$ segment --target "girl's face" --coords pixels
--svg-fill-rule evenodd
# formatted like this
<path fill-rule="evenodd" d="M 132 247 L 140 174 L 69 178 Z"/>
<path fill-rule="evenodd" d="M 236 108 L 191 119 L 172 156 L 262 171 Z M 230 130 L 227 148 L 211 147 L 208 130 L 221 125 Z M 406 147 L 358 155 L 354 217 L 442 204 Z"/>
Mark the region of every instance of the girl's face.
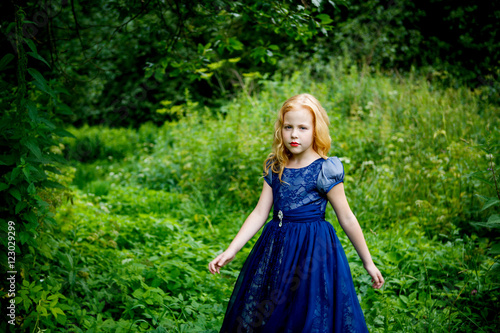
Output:
<path fill-rule="evenodd" d="M 300 158 L 305 157 L 311 153 L 314 153 L 313 147 L 314 137 L 314 132 L 313 117 L 310 111 L 302 107 L 297 107 L 286 113 L 285 112 L 282 130 L 282 135 L 283 141 L 287 149 L 296 157 Z"/>

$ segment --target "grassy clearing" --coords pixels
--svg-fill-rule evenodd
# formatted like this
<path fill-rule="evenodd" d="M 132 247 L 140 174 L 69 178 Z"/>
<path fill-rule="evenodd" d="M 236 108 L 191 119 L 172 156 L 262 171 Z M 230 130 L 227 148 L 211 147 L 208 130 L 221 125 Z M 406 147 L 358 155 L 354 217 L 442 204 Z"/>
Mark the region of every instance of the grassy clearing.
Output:
<path fill-rule="evenodd" d="M 330 155 L 342 157 L 346 170 L 345 187 L 350 205 L 362 226 L 373 256 L 387 281 L 382 291 L 376 291 L 369 287 L 369 277 L 330 208 L 326 217 L 333 223 L 346 250 L 368 325 L 371 332 L 470 332 L 494 332 L 500 327 L 499 273 L 494 273 L 500 258 L 488 252 L 499 236 L 495 231 L 470 225 L 473 221 L 485 221 L 498 210 L 498 204 L 480 212 L 482 203 L 478 194 L 493 198 L 496 190 L 470 175 L 474 172 L 488 170 L 487 154 L 471 146 L 491 140 L 499 142 L 499 108 L 482 101 L 480 92 L 463 88 L 441 89 L 418 77 L 401 78 L 363 71 L 347 65 L 331 64 L 327 66 L 313 65 L 290 76 L 264 81 L 262 92 L 253 96 L 242 95 L 215 112 L 189 102 L 184 108 L 184 119 L 156 129 L 146 124 L 137 131 L 98 128 L 70 129 L 78 139 L 66 142 L 66 155 L 79 156 L 73 179 L 75 194 L 74 204 L 64 203 L 55 215 L 60 227 L 52 252 L 55 260 L 46 263 L 47 282 L 67 297 L 59 303 L 65 314 L 64 326 L 76 332 L 87 331 L 217 332 L 239 270 L 258 235 L 247 244 L 220 276 L 209 275 L 207 263 L 228 245 L 257 200 L 262 184 L 261 174 L 262 162 L 270 150 L 274 117 L 281 103 L 294 94 L 308 91 L 319 99 L 330 115 L 333 144 Z M 53 326 L 52 331 L 66 331 Z M 493 158 L 498 165 L 497 153 Z"/>

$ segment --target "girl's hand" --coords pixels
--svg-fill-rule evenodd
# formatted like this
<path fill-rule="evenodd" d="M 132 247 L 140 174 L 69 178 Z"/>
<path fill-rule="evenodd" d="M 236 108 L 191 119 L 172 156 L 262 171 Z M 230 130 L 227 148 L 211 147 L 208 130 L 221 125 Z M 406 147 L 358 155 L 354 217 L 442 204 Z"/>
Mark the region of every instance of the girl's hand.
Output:
<path fill-rule="evenodd" d="M 209 270 L 212 274 L 219 273 L 220 275 L 220 268 L 224 266 L 235 258 L 236 253 L 228 249 L 221 254 L 217 256 L 214 260 L 209 263 Z"/>
<path fill-rule="evenodd" d="M 380 289 L 384 283 L 385 281 L 382 275 L 376 266 L 372 263 L 364 267 L 372 278 L 373 283 L 372 287 L 376 289 Z"/>

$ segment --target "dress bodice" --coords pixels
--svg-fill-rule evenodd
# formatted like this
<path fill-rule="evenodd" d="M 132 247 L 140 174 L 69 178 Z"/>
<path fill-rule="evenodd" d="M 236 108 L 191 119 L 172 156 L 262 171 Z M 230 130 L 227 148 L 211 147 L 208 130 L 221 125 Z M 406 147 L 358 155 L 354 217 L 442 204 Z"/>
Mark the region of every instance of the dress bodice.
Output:
<path fill-rule="evenodd" d="M 327 159 L 319 158 L 307 166 L 295 169 L 289 168 L 285 168 L 282 176 L 282 182 L 280 183 L 278 175 L 270 170 L 269 174 L 264 176 L 267 183 L 272 187 L 273 191 L 274 211 L 281 210 L 285 212 L 302 206 L 311 205 L 317 205 L 321 212 L 325 212 L 327 201 L 327 194 L 334 186 L 343 181 L 344 177 L 344 171 L 343 166 L 339 158 L 335 156 Z"/>

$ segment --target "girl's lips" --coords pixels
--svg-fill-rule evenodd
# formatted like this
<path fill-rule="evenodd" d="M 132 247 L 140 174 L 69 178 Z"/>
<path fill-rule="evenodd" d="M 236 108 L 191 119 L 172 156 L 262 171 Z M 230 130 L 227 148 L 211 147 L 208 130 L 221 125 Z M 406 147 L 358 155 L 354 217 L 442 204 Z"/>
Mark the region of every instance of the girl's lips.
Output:
<path fill-rule="evenodd" d="M 299 146 L 299 144 L 295 142 L 290 143 L 290 145 L 294 147 L 295 147 Z"/>

